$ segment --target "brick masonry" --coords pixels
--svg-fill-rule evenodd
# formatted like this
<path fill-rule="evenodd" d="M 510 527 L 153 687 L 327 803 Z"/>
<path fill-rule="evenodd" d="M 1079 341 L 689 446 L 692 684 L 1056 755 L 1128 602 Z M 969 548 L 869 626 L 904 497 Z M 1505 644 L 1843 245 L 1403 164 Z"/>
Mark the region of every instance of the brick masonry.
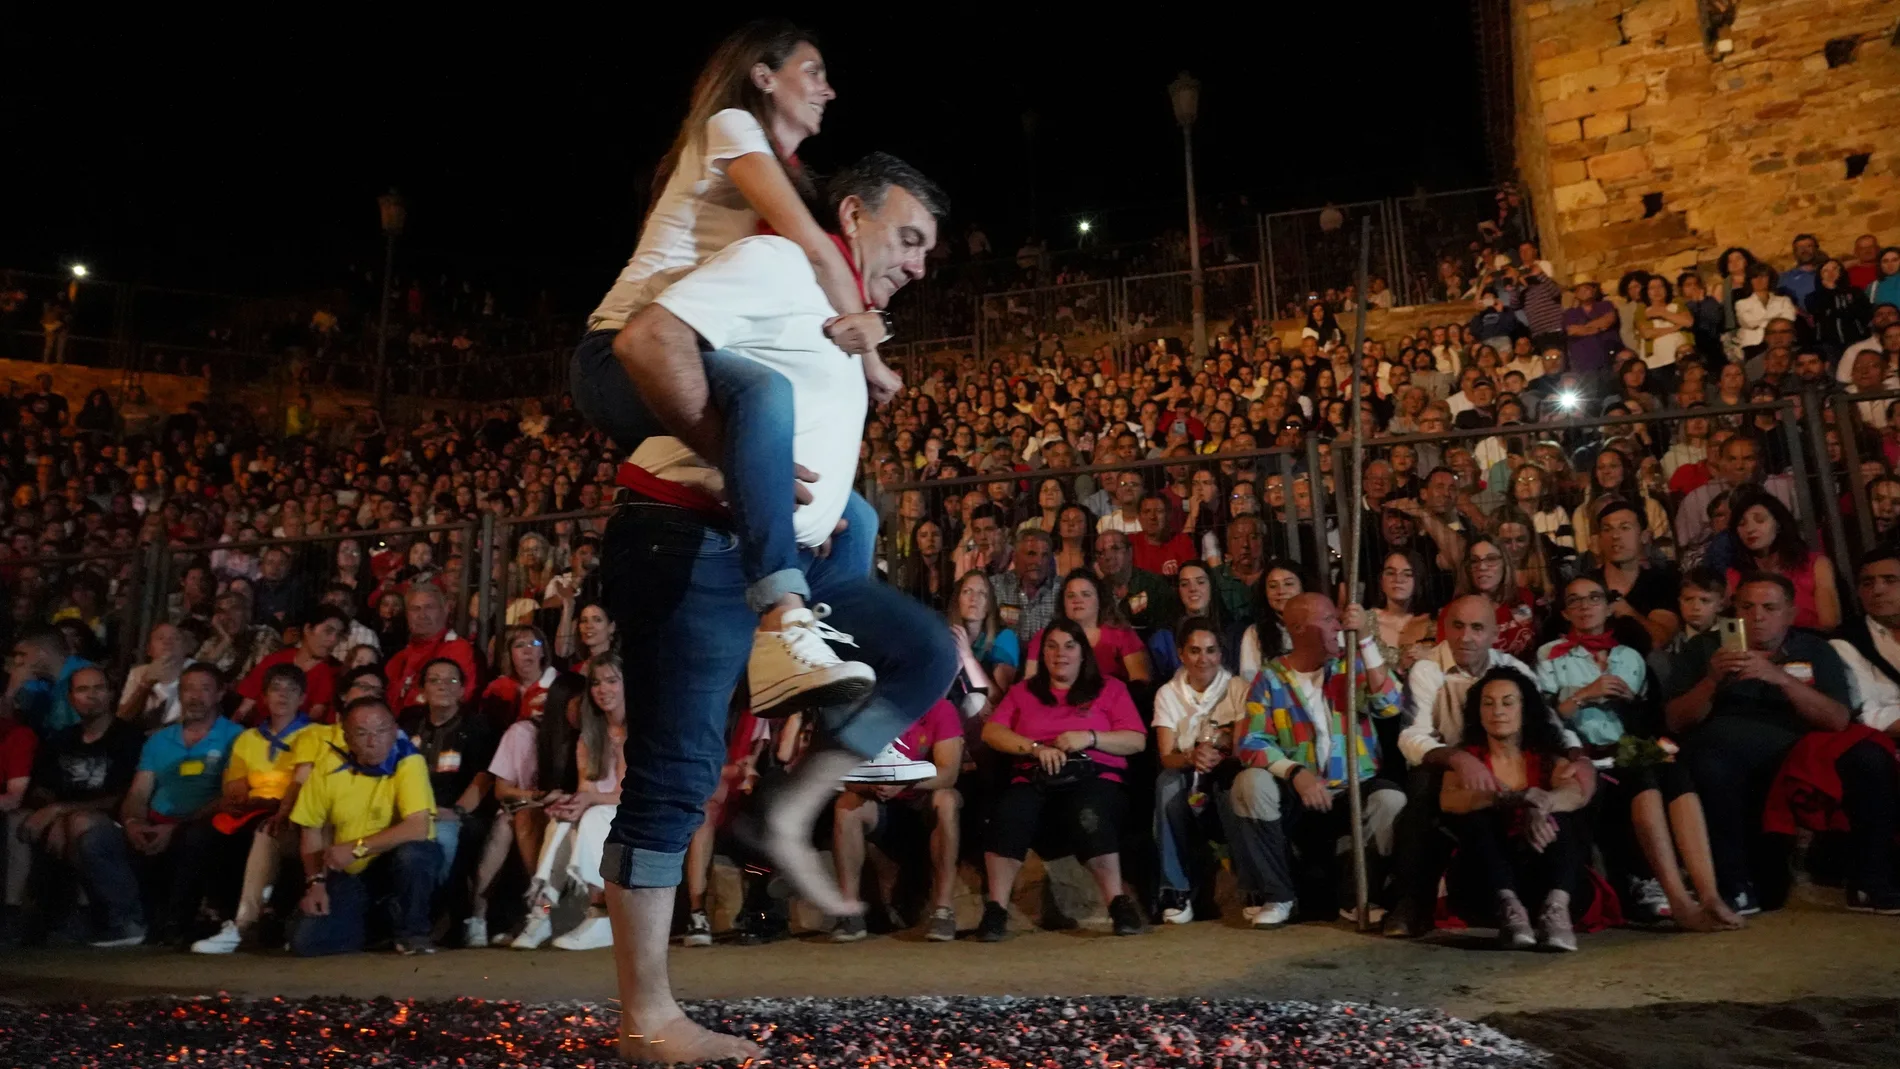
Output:
<path fill-rule="evenodd" d="M 1738 244 L 1785 267 L 1794 233 L 1814 232 L 1832 255 L 1845 256 L 1858 234 L 1873 232 L 1886 244 L 1900 243 L 1900 50 L 1893 46 L 1900 6 L 1895 0 L 1738 0 L 1725 48 L 1706 43 L 1695 0 L 1514 0 L 1512 7 L 1519 168 L 1535 208 L 1545 254 L 1566 278 L 1588 273 L 1611 281 L 1629 269 L 1671 270 L 1712 263 L 1723 248 Z M 1829 67 L 1829 42 L 1853 43 L 1850 61 Z M 1849 180 L 1848 156 L 1868 154 L 1865 172 Z M 1660 209 L 1649 214 L 1643 199 L 1660 193 Z"/>

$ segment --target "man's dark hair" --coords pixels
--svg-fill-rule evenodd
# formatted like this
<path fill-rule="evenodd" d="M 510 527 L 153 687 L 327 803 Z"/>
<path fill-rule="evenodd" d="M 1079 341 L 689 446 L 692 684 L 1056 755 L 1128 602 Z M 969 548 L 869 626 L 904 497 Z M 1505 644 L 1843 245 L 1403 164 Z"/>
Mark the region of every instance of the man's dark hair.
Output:
<path fill-rule="evenodd" d="M 300 693 L 307 692 L 308 683 L 306 673 L 294 664 L 286 662 L 274 665 L 267 669 L 262 681 L 263 689 L 267 692 L 272 684 L 280 680 L 290 681 Z"/>
<path fill-rule="evenodd" d="M 349 716 L 362 709 L 369 708 L 377 708 L 392 716 L 394 715 L 388 703 L 383 697 L 371 696 L 366 696 L 350 701 L 339 717 L 339 721 L 347 720 Z"/>
<path fill-rule="evenodd" d="M 337 681 L 336 691 L 339 695 L 347 693 L 355 684 L 359 680 L 366 676 L 375 678 L 380 682 L 384 682 L 380 668 L 373 665 L 363 665 L 345 672 Z"/>
<path fill-rule="evenodd" d="M 227 684 L 225 673 L 213 664 L 203 661 L 194 661 L 184 667 L 180 674 L 180 681 L 187 675 L 196 674 L 208 675 L 221 691 Z"/>
<path fill-rule="evenodd" d="M 874 212 L 881 210 L 890 186 L 902 187 L 915 197 L 930 214 L 941 222 L 949 214 L 949 199 L 940 188 L 907 163 L 885 152 L 872 152 L 834 174 L 826 185 L 826 201 L 829 213 L 819 218 L 836 219 L 838 206 L 848 197 L 857 196 Z"/>
<path fill-rule="evenodd" d="M 1686 569 L 1681 573 L 1678 591 L 1693 589 L 1726 595 L 1727 585 L 1724 577 L 1708 566 L 1697 566 Z"/>
<path fill-rule="evenodd" d="M 1856 569 L 1857 575 L 1870 565 L 1882 562 L 1893 562 L 1900 563 L 1900 550 L 1884 547 L 1878 547 L 1871 550 L 1861 558 Z"/>
<path fill-rule="evenodd" d="M 1004 519 L 1002 510 L 992 502 L 985 501 L 971 511 L 970 523 L 972 528 L 977 520 L 986 518 L 996 521 L 999 527 L 1003 525 Z"/>
<path fill-rule="evenodd" d="M 320 625 L 329 620 L 337 620 L 342 626 L 346 635 L 351 621 L 350 615 L 339 607 L 328 605 L 320 605 L 310 613 L 304 624 L 306 630 Z"/>
<path fill-rule="evenodd" d="M 1620 496 L 1607 498 L 1595 516 L 1595 526 L 1600 530 L 1611 515 L 1621 512 L 1629 512 L 1636 517 L 1639 529 L 1647 530 L 1647 516 L 1630 499 Z"/>
<path fill-rule="evenodd" d="M 1787 576 L 1763 570 L 1753 570 L 1743 574 L 1735 588 L 1737 592 L 1744 586 L 1755 583 L 1768 583 L 1778 587 L 1792 604 L 1796 595 L 1794 583 Z"/>

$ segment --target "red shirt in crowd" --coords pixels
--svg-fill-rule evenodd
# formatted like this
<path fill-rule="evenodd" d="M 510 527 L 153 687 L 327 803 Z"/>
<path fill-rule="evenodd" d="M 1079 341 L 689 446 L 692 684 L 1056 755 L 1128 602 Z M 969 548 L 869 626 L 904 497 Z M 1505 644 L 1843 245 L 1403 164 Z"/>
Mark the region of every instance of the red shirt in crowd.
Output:
<path fill-rule="evenodd" d="M 515 712 L 510 721 L 531 719 L 543 710 L 548 689 L 559 673 L 550 665 L 538 679 L 525 685 L 511 676 L 499 677 L 489 683 L 482 693 L 485 701 L 493 699 L 504 703 Z"/>
<path fill-rule="evenodd" d="M 445 658 L 456 662 L 462 669 L 464 683 L 463 702 L 471 701 L 476 693 L 477 673 L 473 646 L 450 629 L 431 637 L 412 638 L 407 646 L 390 657 L 385 667 L 388 698 L 393 709 L 400 710 L 423 702 L 423 669 L 432 661 Z"/>
<path fill-rule="evenodd" d="M 317 719 L 324 723 L 334 722 L 336 715 L 334 707 L 337 670 L 336 663 L 327 659 L 305 670 L 306 684 L 304 700 L 299 710 L 307 714 L 317 707 L 323 707 L 323 713 Z M 295 647 L 275 652 L 261 659 L 251 672 L 238 683 L 236 690 L 241 697 L 259 704 L 260 710 L 254 710 L 249 720 L 253 723 L 263 719 L 265 715 L 261 710 L 264 700 L 265 676 L 269 669 L 277 665 L 292 663 L 299 651 Z"/>
<path fill-rule="evenodd" d="M 15 780 L 29 779 L 33 768 L 39 739 L 33 730 L 12 717 L 0 718 L 0 793 L 4 793 L 10 783 Z"/>
<path fill-rule="evenodd" d="M 1178 532 L 1163 543 L 1153 543 L 1145 533 L 1134 534 L 1130 539 L 1132 558 L 1135 567 L 1157 575 L 1174 576 L 1182 563 L 1198 559 L 1191 542 L 1186 535 Z"/>
<path fill-rule="evenodd" d="M 935 745 L 946 740 L 959 739 L 963 736 L 963 723 L 955 707 L 947 700 L 940 700 L 893 743 L 899 751 L 912 760 L 931 761 Z"/>
<path fill-rule="evenodd" d="M 1138 652 L 1146 653 L 1146 648 L 1134 629 L 1106 624 L 1100 628 L 1097 639 L 1093 644 L 1092 651 L 1101 672 L 1105 677 L 1124 680 L 1129 678 L 1124 658 Z M 1037 631 L 1029 648 L 1028 659 L 1039 660 L 1045 632 Z"/>

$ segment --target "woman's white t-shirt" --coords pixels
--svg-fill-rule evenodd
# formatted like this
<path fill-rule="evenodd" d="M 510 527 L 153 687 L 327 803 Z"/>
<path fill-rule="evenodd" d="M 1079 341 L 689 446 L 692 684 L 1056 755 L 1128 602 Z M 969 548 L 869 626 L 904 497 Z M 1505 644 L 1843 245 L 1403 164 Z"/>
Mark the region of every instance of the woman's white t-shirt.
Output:
<path fill-rule="evenodd" d="M 709 119 L 701 143 L 688 144 L 644 225 L 638 246 L 616 282 L 589 319 L 590 329 L 617 329 L 679 277 L 740 239 L 757 233 L 761 218 L 727 176 L 726 167 L 732 160 L 754 153 L 774 154 L 763 128 L 749 112 L 739 109 L 724 109 Z"/>

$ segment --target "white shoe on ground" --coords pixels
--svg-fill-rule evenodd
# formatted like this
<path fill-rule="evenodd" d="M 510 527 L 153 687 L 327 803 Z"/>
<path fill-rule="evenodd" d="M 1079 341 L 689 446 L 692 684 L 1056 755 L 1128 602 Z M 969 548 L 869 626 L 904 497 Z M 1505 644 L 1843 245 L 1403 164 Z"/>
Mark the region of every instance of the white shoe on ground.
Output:
<path fill-rule="evenodd" d="M 779 631 L 757 630 L 748 665 L 751 711 L 756 716 L 782 717 L 800 709 L 853 703 L 867 696 L 875 685 L 875 673 L 866 663 L 841 660 L 829 645 L 832 641 L 855 646 L 852 637 L 821 622 L 829 613 L 828 606 L 821 605 L 808 609 L 789 610 L 781 614 Z"/>
<path fill-rule="evenodd" d="M 584 919 L 572 929 L 552 941 L 557 948 L 567 950 L 589 950 L 610 947 L 613 942 L 611 922 L 605 910 L 599 907 L 590 907 Z"/>
<path fill-rule="evenodd" d="M 464 921 L 462 945 L 466 948 L 487 948 L 490 944 L 490 937 L 485 917 L 471 916 Z"/>
<path fill-rule="evenodd" d="M 1191 902 L 1183 900 L 1178 907 L 1171 906 L 1163 910 L 1162 919 L 1164 924 L 1187 924 L 1193 922 L 1195 915 Z"/>
<path fill-rule="evenodd" d="M 1252 926 L 1258 929 L 1271 929 L 1281 927 L 1289 923 L 1295 912 L 1295 902 L 1271 902 L 1260 905 L 1250 918 Z"/>
<path fill-rule="evenodd" d="M 530 910 L 520 933 L 514 937 L 510 945 L 512 949 L 527 950 L 538 949 L 552 937 L 551 908 L 546 902 L 537 902 Z"/>
<path fill-rule="evenodd" d="M 241 946 L 242 934 L 234 921 L 225 921 L 219 931 L 213 935 L 199 940 L 191 944 L 190 951 L 195 954 L 211 955 L 228 954 L 235 952 Z"/>
<path fill-rule="evenodd" d="M 706 947 L 712 945 L 713 938 L 708 915 L 703 911 L 695 911 L 690 914 L 688 924 L 682 939 L 682 945 L 686 947 Z"/>

